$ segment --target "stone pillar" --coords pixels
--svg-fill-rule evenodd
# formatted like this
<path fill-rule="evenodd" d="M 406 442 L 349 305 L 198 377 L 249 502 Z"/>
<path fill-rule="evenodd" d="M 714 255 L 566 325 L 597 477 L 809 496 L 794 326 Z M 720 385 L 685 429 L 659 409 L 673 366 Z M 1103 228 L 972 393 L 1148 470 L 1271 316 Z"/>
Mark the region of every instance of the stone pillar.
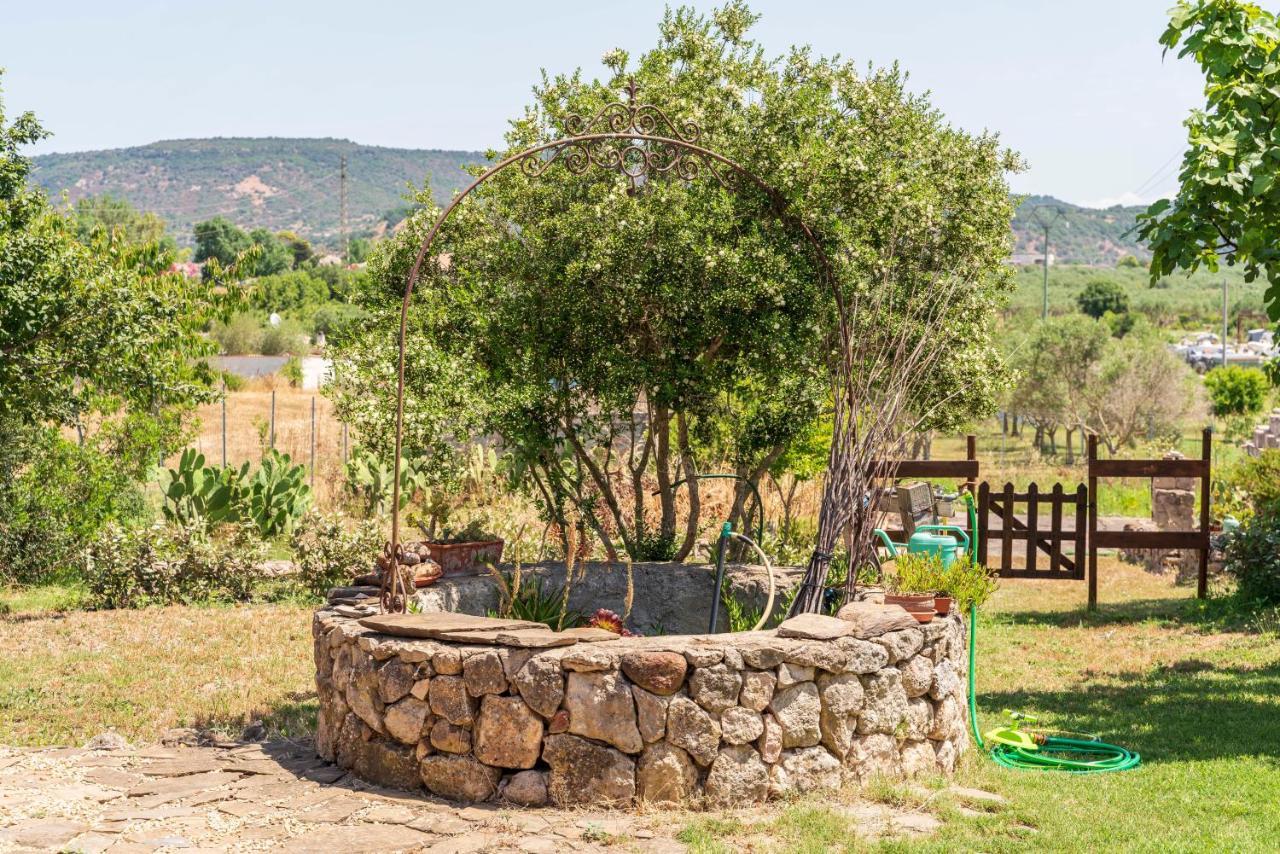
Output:
<path fill-rule="evenodd" d="M 1194 531 L 1198 525 L 1195 506 L 1198 479 L 1193 477 L 1158 477 L 1152 479 L 1152 516 L 1157 529 L 1163 531 Z M 1185 551 L 1169 550 L 1161 553 L 1159 561 L 1164 569 L 1176 569 L 1178 582 L 1183 582 L 1195 577 L 1198 570 L 1198 553 L 1192 550 Z M 1176 451 L 1165 454 L 1164 459 L 1172 460 L 1185 459 L 1184 455 Z"/>

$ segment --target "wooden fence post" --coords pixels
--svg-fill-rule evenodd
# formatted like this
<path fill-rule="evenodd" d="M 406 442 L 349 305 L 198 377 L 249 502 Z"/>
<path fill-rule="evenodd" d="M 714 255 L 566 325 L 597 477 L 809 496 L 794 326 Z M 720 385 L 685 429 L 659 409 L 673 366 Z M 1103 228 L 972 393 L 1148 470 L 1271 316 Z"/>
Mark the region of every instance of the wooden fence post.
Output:
<path fill-rule="evenodd" d="M 1095 473 L 1098 440 L 1097 436 L 1091 434 L 1088 438 L 1088 580 L 1088 611 L 1097 610 L 1097 548 L 1096 544 L 1097 526 L 1098 483 Z"/>

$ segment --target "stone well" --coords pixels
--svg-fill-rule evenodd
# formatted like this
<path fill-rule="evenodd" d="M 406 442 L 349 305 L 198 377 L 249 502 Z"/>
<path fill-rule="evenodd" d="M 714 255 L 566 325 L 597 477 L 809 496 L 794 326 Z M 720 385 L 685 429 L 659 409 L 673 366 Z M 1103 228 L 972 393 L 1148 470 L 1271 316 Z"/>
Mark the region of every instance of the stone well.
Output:
<path fill-rule="evenodd" d="M 757 803 L 771 797 L 865 781 L 877 774 L 893 778 L 951 771 L 969 743 L 964 700 L 965 626 L 956 614 L 920 626 L 899 607 L 854 602 L 837 617 L 806 616 L 787 621 L 775 631 L 624 638 L 593 630 L 552 633 L 544 627 L 451 614 L 356 618 L 331 607 L 316 612 L 313 624 L 320 710 L 316 741 L 319 754 L 373 783 L 404 789 L 426 788 L 437 795 L 459 801 L 503 800 L 520 805 L 628 805 L 641 800 L 712 806 Z"/>

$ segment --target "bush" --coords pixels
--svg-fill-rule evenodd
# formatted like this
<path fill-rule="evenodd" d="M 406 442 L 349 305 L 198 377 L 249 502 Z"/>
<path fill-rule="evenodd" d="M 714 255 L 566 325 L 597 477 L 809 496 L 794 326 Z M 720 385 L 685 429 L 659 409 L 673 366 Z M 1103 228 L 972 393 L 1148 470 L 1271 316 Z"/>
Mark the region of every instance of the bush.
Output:
<path fill-rule="evenodd" d="M 134 478 L 139 462 L 135 457 L 148 451 L 135 446 L 150 445 L 140 426 L 130 421 L 110 425 L 84 447 L 61 437 L 55 429 L 16 426 L 0 432 L 6 437 L 0 445 L 0 583 L 32 583 L 75 562 L 85 542 L 95 536 L 107 521 L 136 522 L 150 515 L 141 486 Z"/>
<path fill-rule="evenodd" d="M 90 606 L 97 608 L 131 608 L 162 604 L 207 602 L 213 600 L 244 600 L 248 598 L 257 575 L 257 566 L 266 558 L 266 546 L 250 524 L 232 527 L 221 536 L 213 536 L 198 527 L 172 527 L 161 525 L 129 530 L 111 523 L 87 549 L 85 571 Z"/>
<path fill-rule="evenodd" d="M 1280 449 L 1265 449 L 1256 457 L 1246 457 L 1226 469 L 1215 485 L 1218 491 L 1214 498 L 1214 508 L 1221 513 L 1229 513 L 1243 517 L 1255 514 L 1280 514 Z"/>
<path fill-rule="evenodd" d="M 1128 312 L 1128 297 L 1122 286 L 1112 280 L 1104 279 L 1095 279 L 1087 284 L 1076 300 L 1081 312 L 1095 319 L 1100 319 L 1109 312 L 1120 316 Z"/>
<path fill-rule="evenodd" d="M 261 324 L 253 315 L 242 313 L 233 316 L 229 321 L 216 323 L 211 333 L 224 355 L 237 355 L 256 354 L 259 350 L 263 335 Z"/>
<path fill-rule="evenodd" d="M 1266 512 L 1258 514 L 1227 542 L 1225 570 L 1238 581 L 1240 595 L 1247 600 L 1268 604 L 1280 604 L 1280 514 L 1274 507 Z"/>
<path fill-rule="evenodd" d="M 341 513 L 328 514 L 312 511 L 306 514 L 296 527 L 291 538 L 295 561 L 298 567 L 298 580 L 307 591 L 318 597 L 323 597 L 330 588 L 348 583 L 352 577 L 373 570 L 376 558 L 382 551 L 384 539 L 380 525 L 375 520 L 366 519 L 356 523 Z"/>
<path fill-rule="evenodd" d="M 263 331 L 260 342 L 260 352 L 264 355 L 271 355 L 294 354 L 308 351 L 308 346 L 306 336 L 300 325 L 292 319 L 283 319 L 277 326 L 269 326 Z"/>
<path fill-rule="evenodd" d="M 1261 410 L 1264 405 L 1269 384 L 1265 375 L 1260 371 L 1236 365 L 1211 369 L 1204 377 L 1204 384 L 1210 396 L 1214 413 L 1219 416 L 1252 414 Z"/>
<path fill-rule="evenodd" d="M 301 387 L 303 379 L 301 360 L 296 356 L 291 356 L 279 370 L 279 374 L 286 380 L 291 387 L 297 388 Z"/>

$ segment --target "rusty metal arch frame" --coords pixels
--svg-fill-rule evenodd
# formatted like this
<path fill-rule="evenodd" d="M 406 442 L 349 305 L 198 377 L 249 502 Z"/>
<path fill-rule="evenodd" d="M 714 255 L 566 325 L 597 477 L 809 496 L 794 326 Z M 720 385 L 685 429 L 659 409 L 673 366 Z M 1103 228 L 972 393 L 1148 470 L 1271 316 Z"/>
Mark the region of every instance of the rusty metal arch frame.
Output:
<path fill-rule="evenodd" d="M 384 552 L 387 568 L 381 573 L 380 604 L 383 612 L 404 612 L 409 592 L 400 568 L 400 483 L 404 409 L 407 321 L 412 295 L 436 237 L 460 203 L 491 178 L 516 164 L 527 177 L 540 178 L 559 160 L 571 174 L 582 174 L 592 168 L 617 172 L 630 180 L 632 192 L 652 175 L 673 174 L 684 181 L 693 181 L 704 169 L 726 189 L 738 193 L 737 179 L 744 179 L 764 194 L 775 219 L 796 228 L 814 252 L 822 277 L 831 288 L 842 320 L 847 311 L 827 254 L 811 227 L 788 209 L 789 205 L 783 194 L 746 167 L 701 144 L 701 130 L 693 120 L 672 121 L 660 107 L 636 102 L 637 85 L 632 80 L 626 88 L 628 103 L 612 102 L 588 121 L 573 113 L 563 120 L 570 135 L 526 148 L 486 169 L 444 207 L 421 244 L 406 281 L 400 313 L 397 372 L 391 539 Z M 847 336 L 847 323 L 840 323 L 841 338 Z M 605 142 L 626 143 L 621 148 L 605 146 Z M 595 126 L 608 129 L 590 132 Z M 670 134 L 659 133 L 665 127 Z"/>

